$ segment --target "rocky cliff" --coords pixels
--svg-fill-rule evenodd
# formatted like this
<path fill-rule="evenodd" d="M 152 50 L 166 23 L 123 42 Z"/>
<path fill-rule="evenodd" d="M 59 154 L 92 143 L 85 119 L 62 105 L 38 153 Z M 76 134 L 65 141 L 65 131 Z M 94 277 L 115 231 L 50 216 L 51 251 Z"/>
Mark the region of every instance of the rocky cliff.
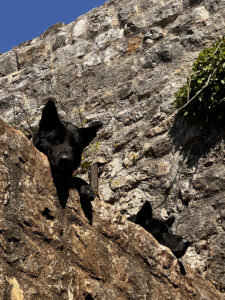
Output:
<path fill-rule="evenodd" d="M 213 127 L 203 132 L 199 126 L 187 126 L 180 120 L 176 120 L 172 103 L 174 94 L 185 81 L 192 64 L 199 52 L 224 33 L 225 17 L 225 3 L 221 0 L 190 0 L 160 1 L 152 0 L 121 1 L 113 0 L 66 25 L 61 23 L 54 25 L 39 37 L 23 44 L 0 56 L 0 113 L 3 120 L 29 134 L 37 125 L 45 97 L 53 95 L 57 98 L 61 116 L 79 126 L 83 126 L 99 119 L 103 121 L 105 127 L 99 132 L 98 139 L 85 151 L 80 175 L 86 177 L 87 168 L 93 161 L 100 165 L 99 184 L 99 196 L 101 200 L 96 200 L 93 205 L 97 207 L 96 224 L 91 228 L 86 222 L 79 208 L 74 192 L 66 210 L 62 212 L 55 197 L 54 189 L 50 181 L 41 179 L 49 174 L 48 166 L 42 168 L 45 158 L 32 150 L 23 149 L 21 157 L 13 147 L 1 153 L 6 162 L 0 166 L 4 169 L 1 190 L 3 199 L 1 212 L 4 220 L 8 220 L 1 230 L 6 241 L 2 260 L 7 282 L 23 294 L 27 288 L 34 299 L 40 299 L 35 294 L 38 289 L 43 298 L 52 293 L 65 293 L 72 299 L 76 288 L 88 296 L 88 285 L 92 296 L 103 300 L 98 292 L 111 286 L 116 279 L 125 285 L 117 285 L 114 298 L 106 292 L 106 299 L 119 299 L 119 293 L 125 293 L 122 299 L 138 299 L 134 296 L 140 294 L 140 299 L 154 299 L 140 287 L 154 286 L 149 277 L 152 271 L 156 283 L 160 276 L 145 265 L 150 263 L 136 248 L 156 252 L 161 248 L 152 249 L 152 238 L 136 226 L 121 220 L 133 217 L 145 200 L 150 200 L 154 208 L 154 215 L 165 219 L 171 215 L 177 216 L 172 230 L 186 238 L 192 243 L 183 259 L 185 263 L 210 281 L 222 292 L 225 288 L 225 261 L 224 257 L 225 235 L 225 200 L 224 159 L 225 155 L 224 132 Z M 126 266 L 132 262 L 134 253 L 140 253 L 128 277 L 125 271 L 117 279 L 116 272 L 116 261 L 121 259 Z M 26 189 L 22 189 L 16 177 L 22 169 L 26 170 Z M 33 151 L 30 168 L 25 164 L 29 151 Z M 170 283 L 168 293 L 173 300 L 171 286 L 173 279 L 165 280 Z M 140 238 L 132 244 L 128 236 L 136 237 L 140 234 Z M 107 271 L 103 257 L 112 264 Z M 95 261 L 96 272 L 92 270 L 91 256 Z M 30 272 L 27 264 L 36 265 L 35 270 Z M 112 214 L 118 210 L 123 216 L 118 218 Z M 54 291 L 40 284 L 56 286 Z M 66 244 L 64 233 L 72 238 Z M 22 136 L 11 142 L 16 146 Z M 14 263 L 19 265 L 14 277 Z M 156 270 L 166 273 L 167 267 Z M 107 223 L 108 214 L 114 219 Z M 119 239 L 123 245 L 116 248 Z M 12 141 L 15 134 L 10 128 Z M 111 242 L 115 247 L 110 253 Z M 104 276 L 97 273 L 104 269 Z M 42 249 L 47 253 L 45 261 Z M 97 250 L 103 245 L 104 252 Z M 93 229 L 97 235 L 92 239 Z M 18 237 L 9 232 L 18 232 Z M 120 251 L 128 251 L 126 255 Z M 71 258 L 63 260 L 63 256 Z M 69 284 L 64 288 L 65 281 Z"/>
<path fill-rule="evenodd" d="M 92 207 L 93 220 L 91 225 L 85 216 L 76 190 L 71 190 L 65 210 L 61 207 L 56 195 L 47 158 L 35 149 L 31 142 L 21 133 L 0 121 L 0 179 L 1 183 L 0 198 L 0 268 L 1 272 L 0 283 L 0 297 L 4 300 L 54 299 L 101 300 L 136 299 L 222 299 L 222 296 L 211 283 L 204 279 L 189 268 L 185 267 L 186 274 L 181 270 L 177 260 L 167 248 L 159 244 L 150 234 L 140 227 L 130 222 L 110 205 L 96 198 Z"/>

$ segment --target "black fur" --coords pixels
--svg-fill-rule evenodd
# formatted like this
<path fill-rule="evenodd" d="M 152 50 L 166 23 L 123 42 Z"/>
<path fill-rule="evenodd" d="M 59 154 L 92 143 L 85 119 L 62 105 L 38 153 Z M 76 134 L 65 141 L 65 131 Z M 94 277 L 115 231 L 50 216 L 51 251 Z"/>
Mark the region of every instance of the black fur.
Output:
<path fill-rule="evenodd" d="M 95 137 L 98 129 L 103 125 L 99 122 L 93 126 L 85 128 L 79 128 L 71 123 L 61 121 L 58 115 L 54 100 L 49 98 L 42 112 L 42 117 L 39 124 L 39 129 L 33 138 L 33 142 L 37 149 L 47 155 L 51 168 L 53 178 L 61 204 L 64 208 L 68 197 L 68 192 L 71 187 L 77 188 L 83 198 L 91 201 L 94 197 L 94 193 L 89 185 L 84 180 L 72 177 L 73 171 L 78 168 L 81 162 L 82 151 L 92 140 Z"/>
<path fill-rule="evenodd" d="M 177 258 L 181 258 L 185 253 L 189 245 L 189 242 L 181 237 L 173 234 L 170 228 L 175 220 L 175 218 L 171 217 L 167 220 L 166 221 L 158 220 L 152 217 L 152 208 L 150 202 L 146 201 L 137 214 L 135 219 L 135 223 L 140 225 L 141 226 L 154 236 L 157 241 L 163 245 L 169 248 L 170 248 L 173 253 Z"/>

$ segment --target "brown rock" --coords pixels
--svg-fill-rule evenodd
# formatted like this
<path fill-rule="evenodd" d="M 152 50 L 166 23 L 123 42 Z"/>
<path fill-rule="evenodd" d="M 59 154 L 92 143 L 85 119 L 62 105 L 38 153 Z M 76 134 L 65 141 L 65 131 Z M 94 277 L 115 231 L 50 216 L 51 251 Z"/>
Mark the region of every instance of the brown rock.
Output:
<path fill-rule="evenodd" d="M 0 299 L 20 300 L 39 299 L 116 299 L 218 299 L 222 299 L 222 295 L 217 291 L 211 283 L 204 279 L 186 266 L 187 276 L 181 275 L 177 260 L 168 249 L 160 245 L 153 237 L 140 227 L 130 222 L 114 210 L 113 206 L 105 204 L 96 198 L 93 204 L 93 225 L 89 224 L 82 210 L 77 192 L 71 189 L 66 209 L 62 209 L 57 199 L 51 176 L 48 162 L 46 157 L 35 149 L 31 142 L 20 132 L 13 129 L 1 120 L 0 151 L 0 177 L 1 181 L 0 206 L 0 268 L 1 272 L 0 285 Z"/>

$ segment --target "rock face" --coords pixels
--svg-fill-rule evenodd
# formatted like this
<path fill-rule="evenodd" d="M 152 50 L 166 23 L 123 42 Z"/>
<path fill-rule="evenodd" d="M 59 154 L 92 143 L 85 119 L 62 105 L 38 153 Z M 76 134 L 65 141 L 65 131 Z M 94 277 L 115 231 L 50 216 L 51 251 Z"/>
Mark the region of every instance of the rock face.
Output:
<path fill-rule="evenodd" d="M 99 133 L 98 139 L 84 154 L 84 163 L 79 173 L 86 178 L 86 167 L 95 161 L 100 164 L 99 195 L 101 201 L 113 205 L 111 209 L 119 210 L 126 217 L 132 219 L 145 200 L 150 200 L 156 217 L 167 218 L 172 215 L 176 215 L 176 221 L 173 226 L 173 232 L 183 236 L 192 243 L 182 261 L 213 282 L 220 291 L 225 291 L 225 261 L 224 257 L 225 237 L 225 180 L 224 159 L 225 155 L 224 132 L 213 127 L 205 131 L 196 125 L 188 125 L 174 117 L 174 109 L 171 104 L 174 99 L 174 94 L 184 83 L 194 60 L 200 51 L 224 33 L 225 15 L 225 2 L 221 0 L 174 0 L 170 1 L 152 0 L 112 0 L 82 16 L 68 25 L 61 23 L 54 25 L 39 37 L 23 44 L 0 56 L 0 113 L 3 120 L 28 133 L 37 125 L 44 102 L 44 98 L 50 95 L 56 96 L 62 117 L 81 126 L 100 119 L 105 125 Z M 7 204 L 7 194 L 10 178 L 6 177 L 2 182 L 4 197 Z M 57 206 L 52 204 L 50 210 L 55 212 Z M 36 226 L 45 227 L 38 223 L 39 217 L 35 222 Z"/>
<path fill-rule="evenodd" d="M 96 198 L 93 204 L 93 223 L 89 224 L 82 210 L 77 192 L 72 189 L 66 208 L 62 209 L 56 196 L 54 185 L 52 181 L 48 162 L 46 157 L 35 149 L 31 142 L 21 133 L 0 121 L 0 180 L 1 184 L 0 205 L 0 268 L 1 272 L 0 285 L 0 298 L 4 300 L 54 299 L 97 299 L 101 300 L 138 299 L 223 299 L 221 295 L 212 284 L 187 267 L 185 276 L 180 273 L 179 265 L 176 259 L 166 247 L 160 245 L 153 237 L 140 227 L 130 222 L 110 205 Z"/>

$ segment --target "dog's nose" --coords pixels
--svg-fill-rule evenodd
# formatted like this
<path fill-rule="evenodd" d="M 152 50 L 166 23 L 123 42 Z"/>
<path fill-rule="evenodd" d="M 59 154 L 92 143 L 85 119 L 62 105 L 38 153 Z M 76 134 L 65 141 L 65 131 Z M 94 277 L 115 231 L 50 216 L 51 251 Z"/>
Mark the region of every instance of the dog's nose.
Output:
<path fill-rule="evenodd" d="M 69 157 L 67 157 L 69 156 L 65 154 L 61 156 L 58 163 L 59 167 L 59 168 L 63 169 L 67 169 L 71 168 L 71 161 Z"/>

